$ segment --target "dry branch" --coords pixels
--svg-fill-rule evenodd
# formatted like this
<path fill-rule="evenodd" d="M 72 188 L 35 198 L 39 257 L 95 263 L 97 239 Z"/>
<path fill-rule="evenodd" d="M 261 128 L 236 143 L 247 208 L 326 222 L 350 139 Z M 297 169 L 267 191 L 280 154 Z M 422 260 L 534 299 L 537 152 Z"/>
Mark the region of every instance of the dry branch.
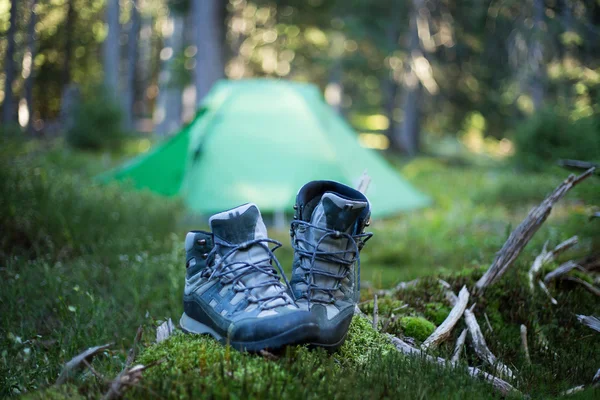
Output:
<path fill-rule="evenodd" d="M 595 385 L 600 385 L 600 370 L 599 368 L 592 380 L 592 384 Z"/>
<path fill-rule="evenodd" d="M 66 363 L 63 368 L 61 373 L 56 382 L 56 385 L 60 385 L 66 382 L 71 373 L 78 369 L 83 363 L 85 361 L 100 353 L 109 348 L 112 344 L 104 344 L 106 345 L 97 346 L 86 349 L 85 351 L 79 354 Z"/>
<path fill-rule="evenodd" d="M 424 350 L 435 348 L 449 337 L 454 327 L 458 322 L 462 316 L 467 306 L 469 299 L 469 293 L 465 285 L 458 294 L 458 299 L 448 316 L 441 325 L 439 325 L 435 331 L 425 340 L 421 347 Z"/>
<path fill-rule="evenodd" d="M 170 317 L 169 319 L 157 327 L 156 332 L 156 343 L 159 343 L 171 336 L 174 331 L 175 328 L 171 319 Z"/>
<path fill-rule="evenodd" d="M 377 295 L 374 295 L 373 315 L 373 319 L 372 323 L 373 329 L 377 331 L 378 329 L 378 323 L 379 319 L 378 312 L 378 299 Z"/>
<path fill-rule="evenodd" d="M 572 260 L 566 262 L 562 264 L 554 270 L 548 273 L 544 278 L 544 283 L 548 284 L 551 281 L 570 272 L 572 270 L 580 266 Z"/>
<path fill-rule="evenodd" d="M 486 363 L 495 368 L 499 371 L 501 375 L 511 378 L 514 376 L 511 369 L 498 360 L 495 356 L 489 349 L 482 333 L 480 327 L 472 310 L 468 309 L 464 311 L 465 322 L 469 330 L 472 344 L 475 351 L 479 358 Z"/>
<path fill-rule="evenodd" d="M 528 364 L 531 364 L 531 361 L 528 347 L 527 334 L 527 328 L 523 323 L 520 327 L 520 333 L 522 345 L 525 357 Z"/>
<path fill-rule="evenodd" d="M 573 246 L 578 243 L 578 236 L 574 236 L 556 246 L 555 249 L 551 251 L 547 251 L 547 241 L 544 245 L 541 253 L 537 256 L 528 273 L 529 285 L 532 292 L 534 289 L 534 279 L 539 273 L 542 267 L 546 264 L 555 260 L 556 257 L 560 254 Z"/>
<path fill-rule="evenodd" d="M 580 278 L 567 276 L 561 279 L 577 283 L 581 285 L 590 292 L 595 295 L 600 297 L 600 289 L 589 283 L 581 279 Z"/>
<path fill-rule="evenodd" d="M 368 174 L 366 169 L 363 173 L 359 182 L 356 189 L 360 192 L 364 194 L 366 194 L 366 190 L 367 191 L 371 181 L 371 177 Z"/>
<path fill-rule="evenodd" d="M 544 293 L 548 296 L 550 300 L 553 305 L 557 305 L 558 303 L 556 299 L 552 296 L 549 290 L 546 286 L 543 281 L 539 280 L 538 283 L 538 284 Z"/>
<path fill-rule="evenodd" d="M 120 397 L 123 386 L 138 381 L 141 376 L 141 372 L 147 368 L 142 365 L 138 365 L 130 369 L 135 359 L 137 347 L 138 344 L 143 332 L 142 326 L 139 326 L 132 346 L 129 352 L 123 369 L 112 382 L 108 391 L 103 398 L 104 400 L 113 399 Z"/>
<path fill-rule="evenodd" d="M 450 284 L 444 280 L 442 279 L 437 280 L 440 284 L 445 290 L 445 296 L 447 301 L 448 301 L 451 306 L 454 306 L 458 300 L 458 298 L 455 293 L 454 293 Z"/>
<path fill-rule="evenodd" d="M 453 363 L 439 357 L 434 357 L 426 354 L 420 350 L 411 346 L 398 338 L 390 335 L 388 337 L 397 350 L 405 354 L 417 357 L 423 357 L 425 360 L 445 366 L 456 367 L 458 364 Z M 480 369 L 473 367 L 468 367 L 469 375 L 473 377 L 480 377 L 491 383 L 493 387 L 499 391 L 502 395 L 506 396 L 510 394 L 520 394 L 520 392 L 507 382 L 499 378 L 480 370 Z"/>
<path fill-rule="evenodd" d="M 580 322 L 585 325 L 596 331 L 600 332 L 600 320 L 596 317 L 592 316 L 580 315 L 576 315 L 579 321 Z"/>
<path fill-rule="evenodd" d="M 463 329 L 456 342 L 455 348 L 452 356 L 451 361 L 453 363 L 457 363 L 458 362 L 463 349 L 468 331 L 467 329 Z"/>
<path fill-rule="evenodd" d="M 538 206 L 532 209 L 524 220 L 511 234 L 497 255 L 491 266 L 476 284 L 476 292 L 482 294 L 489 285 L 498 281 L 513 263 L 520 253 L 549 215 L 555 203 L 561 199 L 570 189 L 593 174 L 595 168 L 591 168 L 579 176 L 571 175 L 562 183 Z"/>

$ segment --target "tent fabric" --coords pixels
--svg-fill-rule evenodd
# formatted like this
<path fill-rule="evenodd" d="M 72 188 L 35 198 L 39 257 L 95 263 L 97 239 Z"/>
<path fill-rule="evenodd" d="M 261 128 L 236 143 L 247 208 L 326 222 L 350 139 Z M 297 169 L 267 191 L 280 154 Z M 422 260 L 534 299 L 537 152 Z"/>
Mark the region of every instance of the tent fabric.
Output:
<path fill-rule="evenodd" d="M 407 182 L 377 153 L 360 145 L 356 133 L 338 114 L 325 103 L 317 87 L 309 84 L 263 79 L 218 82 L 204 100 L 196 118 L 173 137 L 147 154 L 143 154 L 109 174 L 112 180 L 132 180 L 135 187 L 147 189 L 166 196 L 181 195 L 187 207 L 194 212 L 202 214 L 214 213 L 253 201 L 265 212 L 291 211 L 299 187 L 312 180 L 330 179 L 356 187 L 365 169 L 372 179 L 368 194 L 375 218 L 426 206 L 430 203 L 430 199 L 416 190 Z"/>

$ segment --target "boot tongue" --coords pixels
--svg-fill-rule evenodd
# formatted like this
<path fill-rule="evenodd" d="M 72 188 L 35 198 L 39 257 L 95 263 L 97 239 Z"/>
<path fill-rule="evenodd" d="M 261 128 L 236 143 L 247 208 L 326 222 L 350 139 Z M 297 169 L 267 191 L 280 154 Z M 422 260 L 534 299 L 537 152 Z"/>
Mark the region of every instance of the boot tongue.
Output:
<path fill-rule="evenodd" d="M 255 204 L 249 203 L 230 210 L 213 215 L 209 220 L 210 227 L 214 234 L 223 240 L 233 244 L 238 244 L 257 239 L 267 239 L 267 231 L 259 210 Z"/>
<path fill-rule="evenodd" d="M 358 218 L 363 211 L 367 206 L 367 202 L 358 200 L 350 200 L 331 192 L 326 192 L 322 197 L 320 201 L 313 211 L 310 222 L 318 227 L 330 229 L 346 233 L 351 233 Z"/>

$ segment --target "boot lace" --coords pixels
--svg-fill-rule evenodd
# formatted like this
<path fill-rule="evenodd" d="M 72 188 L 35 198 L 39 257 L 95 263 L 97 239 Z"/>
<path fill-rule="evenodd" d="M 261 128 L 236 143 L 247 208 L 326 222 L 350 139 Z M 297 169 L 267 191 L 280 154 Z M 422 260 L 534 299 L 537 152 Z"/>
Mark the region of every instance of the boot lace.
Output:
<path fill-rule="evenodd" d="M 292 231 L 302 226 L 306 229 L 313 229 L 325 232 L 321 238 L 315 243 L 296 236 L 292 242 L 293 249 L 299 257 L 310 260 L 307 266 L 300 262 L 300 267 L 304 272 L 303 277 L 298 281 L 307 285 L 307 289 L 298 297 L 307 299 L 309 307 L 311 302 L 329 304 L 333 304 L 335 300 L 335 294 L 342 287 L 342 280 L 350 276 L 352 264 L 356 263 L 354 270 L 353 298 L 357 302 L 360 292 L 360 251 L 373 234 L 368 232 L 354 235 L 326 228 L 320 227 L 305 221 L 292 221 Z M 335 251 L 325 251 L 319 248 L 322 242 L 329 237 L 338 240 L 347 239 L 350 249 Z M 317 260 L 342 266 L 339 273 L 336 273 L 319 268 L 315 265 Z M 318 285 L 314 276 L 318 275 L 334 279 L 333 285 L 329 286 Z M 312 298 L 315 290 L 327 294 L 328 299 Z M 345 259 L 348 254 L 353 256 L 349 259 Z M 300 247 L 301 242 L 305 248 Z"/>
<path fill-rule="evenodd" d="M 281 274 L 290 293 L 292 293 L 290 285 L 279 262 L 273 252 L 282 246 L 281 242 L 266 238 L 256 239 L 237 244 L 232 244 L 222 240 L 215 236 L 214 243 L 215 245 L 207 255 L 207 265 L 213 262 L 221 249 L 227 249 L 224 254 L 207 272 L 211 272 L 207 280 L 218 279 L 224 284 L 232 284 L 234 292 L 246 292 L 249 303 L 258 303 L 259 309 L 266 310 L 280 306 L 275 300 L 280 299 L 285 300 L 285 305 L 294 303 L 281 282 L 277 270 Z M 238 251 L 249 249 L 253 246 L 261 246 L 267 253 L 267 257 L 256 261 L 232 261 L 228 259 Z M 244 277 L 257 272 L 264 275 L 264 279 L 253 285 L 238 285 Z M 277 288 L 277 293 L 269 295 L 257 295 L 254 289 L 266 288 L 270 286 Z M 269 248 L 269 244 L 273 244 L 273 248 Z M 274 260 L 276 268 L 271 264 Z"/>

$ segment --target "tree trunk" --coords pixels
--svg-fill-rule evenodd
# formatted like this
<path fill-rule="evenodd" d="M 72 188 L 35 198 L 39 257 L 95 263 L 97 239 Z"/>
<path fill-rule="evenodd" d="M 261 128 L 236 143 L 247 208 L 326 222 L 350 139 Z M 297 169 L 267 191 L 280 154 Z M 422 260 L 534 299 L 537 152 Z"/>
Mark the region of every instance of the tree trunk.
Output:
<path fill-rule="evenodd" d="M 417 26 L 417 21 L 419 10 L 422 6 L 422 0 L 414 0 L 410 23 L 410 37 L 408 62 L 405 63 L 405 70 L 403 80 L 403 88 L 404 94 L 403 105 L 404 117 L 399 132 L 395 135 L 397 140 L 402 144 L 404 150 L 408 155 L 413 156 L 418 153 L 420 145 L 420 105 L 422 88 L 419 80 L 416 74 L 414 62 L 416 57 L 422 54 Z"/>
<path fill-rule="evenodd" d="M 215 82 L 223 77 L 224 66 L 222 52 L 222 31 L 223 19 L 221 13 L 221 5 L 219 0 L 192 1 L 192 10 L 196 24 L 195 44 L 197 49 L 195 71 L 196 103 L 200 104 L 207 93 Z"/>
<path fill-rule="evenodd" d="M 139 64 L 138 68 L 139 74 L 138 83 L 142 101 L 140 103 L 140 107 L 137 114 L 146 117 L 151 116 L 152 107 L 151 103 L 151 99 L 146 90 L 153 84 L 154 65 L 156 57 L 153 57 L 153 21 L 151 16 L 144 15 L 141 22 L 141 26 L 139 42 Z"/>
<path fill-rule="evenodd" d="M 130 131 L 135 131 L 135 110 L 136 88 L 136 84 L 138 56 L 138 38 L 141 24 L 139 10 L 139 0 L 132 0 L 131 15 L 130 25 L 128 35 L 128 50 L 127 54 L 128 58 L 127 79 L 125 95 L 125 127 Z"/>
<path fill-rule="evenodd" d="M 76 16 L 74 7 L 73 0 L 67 0 L 67 12 L 65 24 L 65 46 L 62 82 L 63 87 L 69 84 L 71 80 L 71 62 L 73 49 L 74 25 Z"/>
<path fill-rule="evenodd" d="M 532 69 L 531 84 L 530 88 L 531 92 L 531 95 L 535 110 L 538 111 L 543 107 L 544 97 L 545 66 L 543 60 L 543 45 L 542 40 L 544 32 L 544 17 L 545 9 L 544 0 L 533 0 L 533 18 L 534 22 L 531 48 L 529 53 L 530 57 L 530 64 Z"/>
<path fill-rule="evenodd" d="M 382 88 L 384 99 L 384 111 L 389 123 L 386 134 L 390 142 L 390 146 L 391 150 L 398 151 L 402 151 L 402 144 L 396 134 L 397 129 L 397 124 L 394 117 L 394 111 L 396 108 L 397 102 L 398 84 L 395 72 L 390 64 L 390 69 L 385 80 L 383 82 Z M 392 54 L 397 48 L 400 34 L 399 29 L 399 22 L 400 14 L 398 11 L 398 1 L 394 1 L 392 5 L 392 9 L 391 13 L 393 17 L 386 30 L 386 38 L 388 49 L 388 54 Z"/>
<path fill-rule="evenodd" d="M 182 88 L 176 81 L 176 58 L 181 55 L 183 46 L 184 22 L 185 18 L 183 15 L 172 13 L 170 18 L 172 25 L 172 33 L 166 38 L 163 50 L 167 50 L 167 54 L 168 58 L 164 59 L 159 77 L 159 93 L 154 117 L 156 125 L 156 132 L 163 135 L 176 131 L 181 126 L 182 102 Z"/>
<path fill-rule="evenodd" d="M 17 0 L 11 0 L 10 17 L 10 25 L 7 34 L 7 48 L 5 58 L 5 78 L 4 97 L 2 119 L 3 124 L 7 125 L 14 122 L 13 101 L 12 88 L 15 75 L 15 66 L 14 59 L 16 43 L 15 42 L 15 37 L 17 18 Z"/>
<path fill-rule="evenodd" d="M 35 11 L 37 0 L 31 0 L 30 3 L 31 10 L 30 11 L 30 17 L 27 30 L 27 49 L 23 64 L 23 75 L 25 80 L 24 85 L 24 98 L 27 106 L 28 118 L 26 123 L 27 131 L 32 134 L 33 128 L 32 124 L 33 118 L 33 96 L 34 74 L 34 61 L 36 54 L 36 36 L 35 32 L 36 16 Z"/>
<path fill-rule="evenodd" d="M 110 95 L 116 100 L 118 96 L 119 64 L 119 33 L 120 29 L 119 20 L 119 0 L 107 0 L 106 13 L 106 20 L 108 28 L 108 32 L 103 45 L 104 61 L 104 84 Z"/>

